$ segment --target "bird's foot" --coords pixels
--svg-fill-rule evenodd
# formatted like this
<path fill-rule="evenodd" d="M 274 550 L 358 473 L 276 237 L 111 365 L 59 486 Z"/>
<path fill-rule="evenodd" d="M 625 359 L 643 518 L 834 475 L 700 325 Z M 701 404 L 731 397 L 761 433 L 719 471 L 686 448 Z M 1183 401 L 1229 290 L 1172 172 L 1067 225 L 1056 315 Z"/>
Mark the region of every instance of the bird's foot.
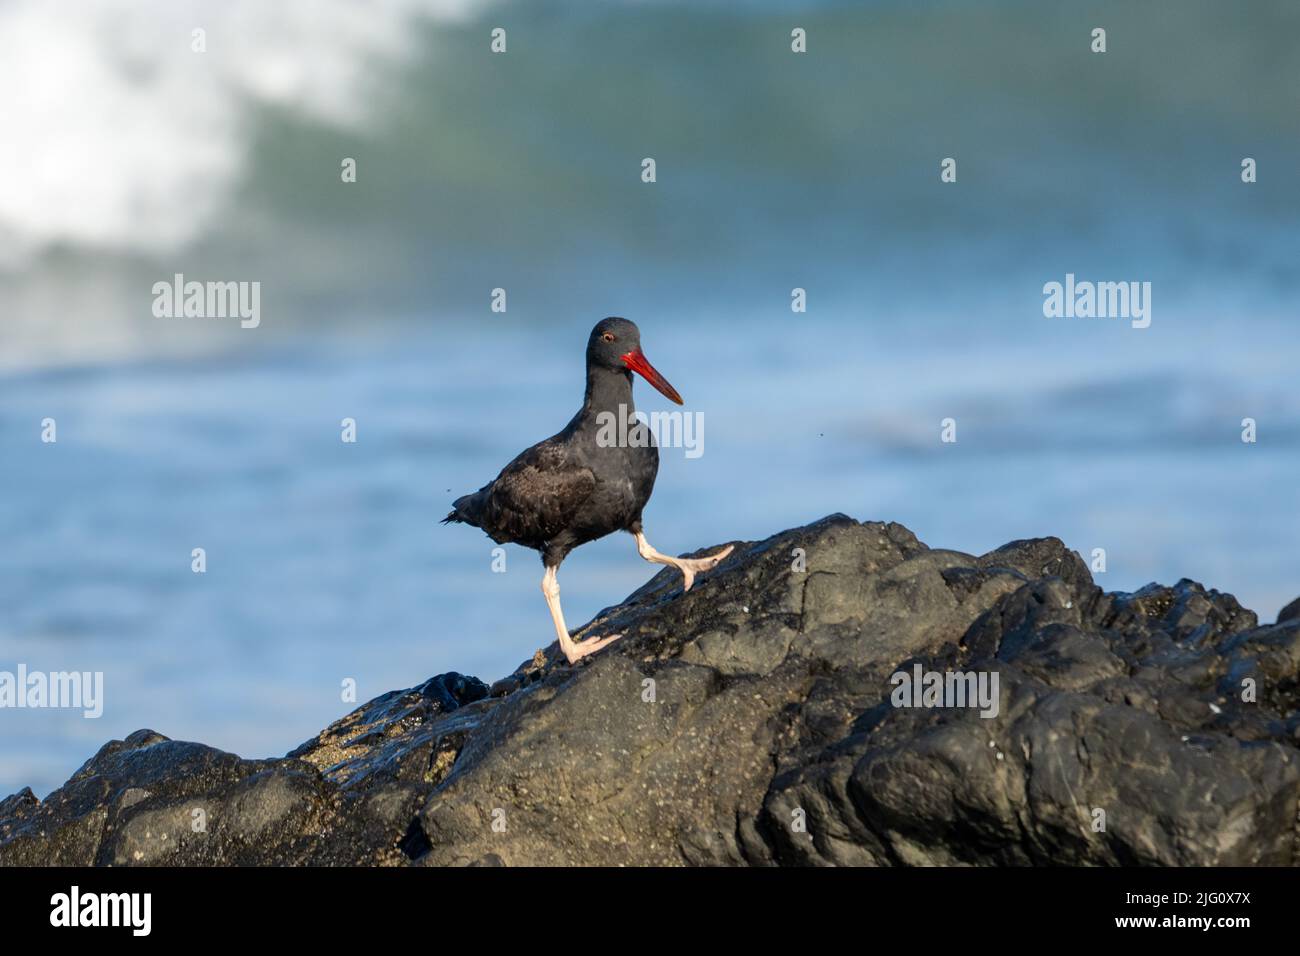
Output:
<path fill-rule="evenodd" d="M 620 638 L 621 633 L 600 638 L 591 638 L 581 641 L 569 641 L 561 644 L 561 649 L 570 664 L 575 664 L 582 658 L 594 653 Z"/>
<path fill-rule="evenodd" d="M 729 545 L 712 555 L 703 558 L 689 559 L 679 558 L 673 559 L 673 564 L 683 573 L 684 583 L 684 591 L 690 591 L 696 574 L 711 570 L 724 560 L 734 549 L 734 545 Z"/>

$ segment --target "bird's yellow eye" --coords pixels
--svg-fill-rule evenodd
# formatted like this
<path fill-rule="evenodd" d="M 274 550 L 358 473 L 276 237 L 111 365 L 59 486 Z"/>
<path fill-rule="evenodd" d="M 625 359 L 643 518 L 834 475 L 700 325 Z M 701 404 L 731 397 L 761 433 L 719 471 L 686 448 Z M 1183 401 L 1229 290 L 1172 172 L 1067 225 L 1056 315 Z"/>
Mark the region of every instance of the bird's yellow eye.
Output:
<path fill-rule="evenodd" d="M 601 337 L 604 342 L 609 343 L 613 342 L 616 338 L 614 334 L 610 332 L 604 332 Z"/>

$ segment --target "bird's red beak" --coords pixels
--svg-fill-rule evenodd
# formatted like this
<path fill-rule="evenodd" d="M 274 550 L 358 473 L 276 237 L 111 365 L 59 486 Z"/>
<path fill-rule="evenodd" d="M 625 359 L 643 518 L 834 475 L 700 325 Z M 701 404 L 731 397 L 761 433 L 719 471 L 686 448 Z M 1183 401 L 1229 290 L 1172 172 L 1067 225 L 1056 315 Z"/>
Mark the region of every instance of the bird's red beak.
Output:
<path fill-rule="evenodd" d="M 682 405 L 683 401 L 679 394 L 667 380 L 649 363 L 641 350 L 637 348 L 621 356 L 622 360 L 627 367 L 640 375 L 661 393 L 674 403 Z"/>

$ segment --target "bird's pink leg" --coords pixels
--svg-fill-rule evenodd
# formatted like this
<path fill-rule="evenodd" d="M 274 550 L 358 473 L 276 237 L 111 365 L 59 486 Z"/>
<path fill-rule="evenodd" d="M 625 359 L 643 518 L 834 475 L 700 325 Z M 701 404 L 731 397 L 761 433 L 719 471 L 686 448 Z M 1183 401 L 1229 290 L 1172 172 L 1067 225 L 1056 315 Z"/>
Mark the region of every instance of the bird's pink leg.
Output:
<path fill-rule="evenodd" d="M 579 642 L 572 640 L 565 624 L 560 603 L 560 591 L 555 567 L 548 567 L 542 580 L 541 587 L 553 620 L 561 650 L 571 665 L 580 659 L 597 651 L 621 637 L 621 635 L 613 635 L 600 638 L 592 638 Z"/>
<path fill-rule="evenodd" d="M 734 550 L 734 545 L 730 545 L 712 555 L 702 558 L 691 559 L 670 557 L 657 552 L 649 543 L 642 532 L 635 533 L 639 555 L 645 560 L 677 568 L 682 573 L 684 580 L 684 591 L 690 591 L 696 574 L 713 569 Z"/>

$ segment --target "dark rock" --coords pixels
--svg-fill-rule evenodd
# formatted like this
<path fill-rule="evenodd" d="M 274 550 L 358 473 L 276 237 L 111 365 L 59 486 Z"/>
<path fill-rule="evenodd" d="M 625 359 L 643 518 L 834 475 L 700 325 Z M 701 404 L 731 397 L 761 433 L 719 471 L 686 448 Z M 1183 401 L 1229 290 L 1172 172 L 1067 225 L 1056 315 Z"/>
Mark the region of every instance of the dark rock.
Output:
<path fill-rule="evenodd" d="M 1279 613 L 1277 623 L 1281 623 L 1294 620 L 1300 619 L 1300 597 L 1285 606 Z"/>
<path fill-rule="evenodd" d="M 688 593 L 668 568 L 582 629 L 584 634 L 624 633 L 623 639 L 578 667 L 568 667 L 552 645 L 491 686 L 453 672 L 367 702 L 280 760 L 250 760 L 144 730 L 106 746 L 45 802 L 25 790 L 0 802 L 0 863 L 444 865 L 599 864 L 1052 864 L 1173 865 L 1296 864 L 1300 779 L 1300 613 L 1293 604 L 1267 627 L 1233 598 L 1186 580 L 1127 594 L 1102 592 L 1079 557 L 1054 538 L 1013 542 L 981 557 L 927 548 L 905 527 L 833 516 L 738 549 Z M 896 673 L 997 676 L 996 716 L 982 717 L 978 706 L 894 707 Z"/>
<path fill-rule="evenodd" d="M 466 733 L 475 722 L 467 711 L 451 724 L 434 719 L 488 697 L 488 687 L 476 678 L 450 673 L 435 677 L 408 691 L 392 691 L 360 707 L 290 753 L 287 757 L 302 759 L 316 767 L 326 779 L 346 790 L 367 790 L 380 781 L 403 780 L 436 784 L 445 776 Z"/>

